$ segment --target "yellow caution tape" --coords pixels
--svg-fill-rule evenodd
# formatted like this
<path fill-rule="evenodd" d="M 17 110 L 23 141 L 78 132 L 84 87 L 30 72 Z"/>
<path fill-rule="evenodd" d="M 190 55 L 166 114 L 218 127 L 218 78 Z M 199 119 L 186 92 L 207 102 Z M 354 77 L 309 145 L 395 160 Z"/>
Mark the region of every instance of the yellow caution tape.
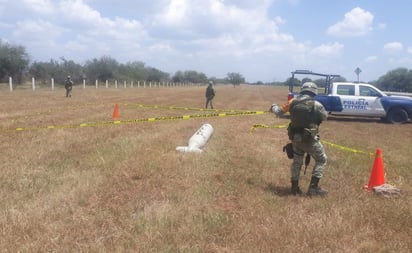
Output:
<path fill-rule="evenodd" d="M 283 128 L 287 128 L 288 124 L 280 125 L 271 125 L 271 126 L 263 124 L 256 124 L 252 126 L 250 130 L 250 133 L 253 133 L 254 132 L 256 128 L 279 128 L 277 129 Z"/>
<path fill-rule="evenodd" d="M 374 154 L 373 153 L 359 150 L 352 148 L 347 147 L 336 144 L 323 140 L 322 141 L 322 142 L 331 146 L 338 149 L 351 152 L 354 153 L 366 154 L 370 156 L 371 158 Z"/>
<path fill-rule="evenodd" d="M 21 131 L 43 130 L 48 129 L 68 128 L 87 127 L 108 126 L 125 124 L 129 124 L 145 122 L 151 122 L 171 120 L 182 120 L 202 118 L 224 117 L 231 116 L 237 116 L 260 115 L 266 113 L 262 111 L 234 111 L 232 112 L 219 113 L 203 114 L 190 115 L 174 116 L 168 116 L 145 118 L 141 119 L 119 120 L 103 122 L 82 123 L 78 124 L 64 125 L 57 125 L 34 127 L 20 127 L 13 129 L 0 129 L 0 132 Z"/>
<path fill-rule="evenodd" d="M 178 110 L 186 110 L 201 111 L 205 111 L 223 112 L 231 112 L 229 113 L 238 112 L 252 112 L 249 110 L 244 110 L 224 109 L 211 109 L 199 108 L 189 107 L 169 106 L 154 105 L 134 104 L 125 103 L 121 105 L 132 107 L 147 108 L 161 109 Z M 259 111 L 255 114 L 263 114 L 268 113 L 268 111 Z"/>
<path fill-rule="evenodd" d="M 333 143 L 323 140 L 321 142 L 329 145 L 333 147 L 341 150 L 348 151 L 353 153 L 366 154 L 370 156 L 371 157 L 373 157 L 374 154 L 371 152 L 362 151 L 357 149 L 343 146 Z M 256 128 L 285 128 L 287 127 L 289 123 L 282 125 L 270 125 L 260 124 L 256 124 L 251 127 L 250 132 L 252 133 L 254 132 Z"/>
<path fill-rule="evenodd" d="M 122 103 L 124 104 L 120 104 L 120 105 L 132 107 L 145 108 L 161 109 L 178 110 L 185 110 L 211 112 L 228 112 L 232 113 L 241 112 L 252 112 L 249 110 L 245 110 L 223 109 L 210 109 L 198 108 L 186 107 L 172 106 L 152 105 L 136 104 Z M 60 108 L 54 108 L 46 111 L 40 112 L 35 112 L 30 115 L 26 115 L 11 117 L 12 119 L 23 118 L 31 117 L 35 116 L 39 116 L 44 114 L 48 114 L 64 110 L 67 110 L 68 107 L 58 109 Z M 69 106 L 69 108 L 81 108 L 85 106 L 89 106 L 98 105 L 98 103 L 86 103 L 82 105 L 73 105 Z M 256 111 L 258 112 L 253 112 L 257 115 L 268 113 L 268 111 Z M 0 128 L 0 132 L 2 131 Z"/>

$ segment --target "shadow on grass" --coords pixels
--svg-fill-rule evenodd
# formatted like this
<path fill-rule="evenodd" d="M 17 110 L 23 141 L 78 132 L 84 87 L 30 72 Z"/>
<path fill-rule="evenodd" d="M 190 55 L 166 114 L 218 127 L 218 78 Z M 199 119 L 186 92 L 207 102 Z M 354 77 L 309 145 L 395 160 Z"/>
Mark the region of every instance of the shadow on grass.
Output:
<path fill-rule="evenodd" d="M 272 183 L 268 183 L 264 189 L 267 191 L 268 191 L 275 195 L 282 197 L 287 196 L 291 196 L 290 187 L 282 186 L 277 186 Z"/>
<path fill-rule="evenodd" d="M 369 123 L 379 123 L 384 124 L 393 125 L 392 123 L 388 122 L 387 121 L 377 117 L 364 117 L 358 116 L 360 117 L 344 116 L 328 115 L 327 121 L 346 122 L 350 122 Z M 412 121 L 410 120 L 404 123 L 405 124 L 412 124 Z M 291 118 L 287 115 L 286 116 L 282 116 L 282 118 L 289 119 Z"/>
<path fill-rule="evenodd" d="M 376 123 L 389 124 L 389 123 L 379 118 L 373 117 L 357 117 L 343 116 L 339 116 L 329 115 L 327 120 L 329 121 L 346 122 L 350 122 L 369 123 Z"/>
<path fill-rule="evenodd" d="M 329 115 L 327 120 L 329 121 L 344 122 L 350 122 L 369 123 L 378 123 L 390 125 L 397 125 L 392 123 L 391 123 L 383 119 L 374 117 L 359 117 L 341 116 Z M 410 120 L 402 124 L 412 124 L 412 120 L 411 122 Z"/>
<path fill-rule="evenodd" d="M 292 196 L 290 190 L 290 186 L 279 186 L 275 185 L 271 182 L 265 182 L 259 183 L 261 182 L 257 182 L 251 178 L 248 178 L 247 180 L 247 184 L 253 187 L 261 188 L 262 189 L 275 195 L 282 197 L 288 196 Z"/>

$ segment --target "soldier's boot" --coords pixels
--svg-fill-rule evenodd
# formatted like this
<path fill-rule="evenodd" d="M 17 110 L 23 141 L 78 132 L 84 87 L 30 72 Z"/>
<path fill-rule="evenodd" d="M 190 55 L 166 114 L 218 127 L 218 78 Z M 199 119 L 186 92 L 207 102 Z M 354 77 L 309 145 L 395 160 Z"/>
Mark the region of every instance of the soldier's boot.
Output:
<path fill-rule="evenodd" d="M 301 195 L 303 193 L 299 187 L 299 181 L 297 180 L 291 180 L 291 194 L 296 196 L 297 195 Z"/>
<path fill-rule="evenodd" d="M 320 178 L 319 178 L 312 176 L 309 187 L 307 194 L 309 196 L 319 196 L 324 197 L 329 193 L 325 190 L 324 190 L 318 186 L 318 185 Z"/>

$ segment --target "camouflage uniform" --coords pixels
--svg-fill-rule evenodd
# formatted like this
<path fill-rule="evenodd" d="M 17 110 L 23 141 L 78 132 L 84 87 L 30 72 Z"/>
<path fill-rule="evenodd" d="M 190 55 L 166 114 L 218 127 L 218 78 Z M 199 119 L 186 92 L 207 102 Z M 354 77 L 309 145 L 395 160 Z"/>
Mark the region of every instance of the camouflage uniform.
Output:
<path fill-rule="evenodd" d="M 291 168 L 291 180 L 299 180 L 300 170 L 303 164 L 304 153 L 307 153 L 313 157 L 315 161 L 315 165 L 313 170 L 312 175 L 318 178 L 322 177 L 327 158 L 323 146 L 319 140 L 318 129 L 319 123 L 327 119 L 327 113 L 322 105 L 318 101 L 314 101 L 314 108 L 315 118 L 313 123 L 308 126 L 309 131 L 307 130 L 302 130 L 307 132 L 302 132 L 298 130 L 291 137 L 290 135 L 293 146 L 294 154 L 293 162 Z M 306 95 L 302 95 L 294 99 L 297 100 L 302 100 L 310 97 Z M 293 107 L 293 101 L 292 104 Z"/>
<path fill-rule="evenodd" d="M 210 106 L 212 110 L 213 108 L 213 99 L 215 95 L 215 91 L 213 87 L 213 83 L 214 82 L 210 81 L 208 87 L 207 86 L 205 94 L 206 98 L 206 104 L 205 106 L 206 110 L 209 104 L 210 102 Z"/>
<path fill-rule="evenodd" d="M 71 97 L 72 93 L 72 89 L 73 83 L 71 80 L 70 76 L 68 76 L 65 84 L 66 93 L 66 97 Z"/>
<path fill-rule="evenodd" d="M 315 164 L 312 172 L 312 176 L 308 192 L 309 195 L 319 195 L 323 196 L 328 194 L 317 185 L 321 177 L 322 178 L 327 159 L 323 146 L 320 141 L 318 133 L 318 129 L 321 122 L 327 119 L 327 113 L 322 104 L 312 99 L 313 96 L 317 94 L 317 86 L 313 83 L 305 83 L 302 87 L 301 95 L 291 100 L 286 104 L 280 107 L 275 104 L 273 104 L 270 110 L 279 116 L 289 111 L 291 115 L 291 122 L 288 128 L 288 132 L 289 138 L 292 142 L 293 150 L 293 161 L 291 167 L 291 191 L 294 195 L 302 193 L 299 187 L 299 182 L 301 167 L 302 167 L 305 153 L 309 154 L 315 161 Z M 294 108 L 301 103 L 305 103 L 310 110 L 310 112 L 305 112 L 297 116 L 298 112 Z M 302 124 L 296 123 L 298 121 L 306 122 Z M 311 90 L 305 86 L 311 85 Z"/>

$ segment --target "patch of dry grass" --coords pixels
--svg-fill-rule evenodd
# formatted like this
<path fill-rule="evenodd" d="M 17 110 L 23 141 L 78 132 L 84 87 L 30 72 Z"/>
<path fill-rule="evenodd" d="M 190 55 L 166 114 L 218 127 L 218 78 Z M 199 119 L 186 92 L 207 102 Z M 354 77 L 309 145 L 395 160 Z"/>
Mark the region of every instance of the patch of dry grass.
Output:
<path fill-rule="evenodd" d="M 362 187 L 369 179 L 374 157 L 363 154 L 356 154 L 325 144 L 328 157 L 328 165 L 321 185 L 330 191 L 326 199 L 289 196 L 289 161 L 282 152 L 282 146 L 287 142 L 286 129 L 257 129 L 252 133 L 248 132 L 254 124 L 279 125 L 287 123 L 287 119 L 278 119 L 269 114 L 260 115 L 205 118 L 84 127 L 44 129 L 51 125 L 59 126 L 111 121 L 114 103 L 120 104 L 120 120 L 139 119 L 154 117 L 207 114 L 211 111 L 139 107 L 138 104 L 198 108 L 204 107 L 204 87 L 100 89 L 75 87 L 72 99 L 65 99 L 63 90 L 19 90 L 11 92 L 1 88 L 2 109 L 0 113 L 0 198 L 0 248 L 6 252 L 71 252 L 75 251 L 92 252 L 409 252 L 412 247 L 411 188 L 412 171 L 410 165 L 412 131 L 411 124 L 399 125 L 384 124 L 375 120 L 331 119 L 321 125 L 321 137 L 326 141 L 374 154 L 376 148 L 382 148 L 387 181 L 401 189 L 402 195 L 396 198 L 383 198 L 364 192 Z M 214 106 L 219 109 L 255 110 L 266 111 L 272 102 L 283 103 L 287 93 L 284 88 L 243 86 L 234 88 L 230 86 L 218 86 Z M 176 146 L 186 145 L 189 138 L 205 122 L 211 123 L 215 131 L 202 154 L 187 154 L 176 152 Z M 301 187 L 306 189 L 311 171 L 310 167 L 306 176 L 302 172 Z M 5 131 L 19 127 L 41 129 L 26 131 Z"/>

